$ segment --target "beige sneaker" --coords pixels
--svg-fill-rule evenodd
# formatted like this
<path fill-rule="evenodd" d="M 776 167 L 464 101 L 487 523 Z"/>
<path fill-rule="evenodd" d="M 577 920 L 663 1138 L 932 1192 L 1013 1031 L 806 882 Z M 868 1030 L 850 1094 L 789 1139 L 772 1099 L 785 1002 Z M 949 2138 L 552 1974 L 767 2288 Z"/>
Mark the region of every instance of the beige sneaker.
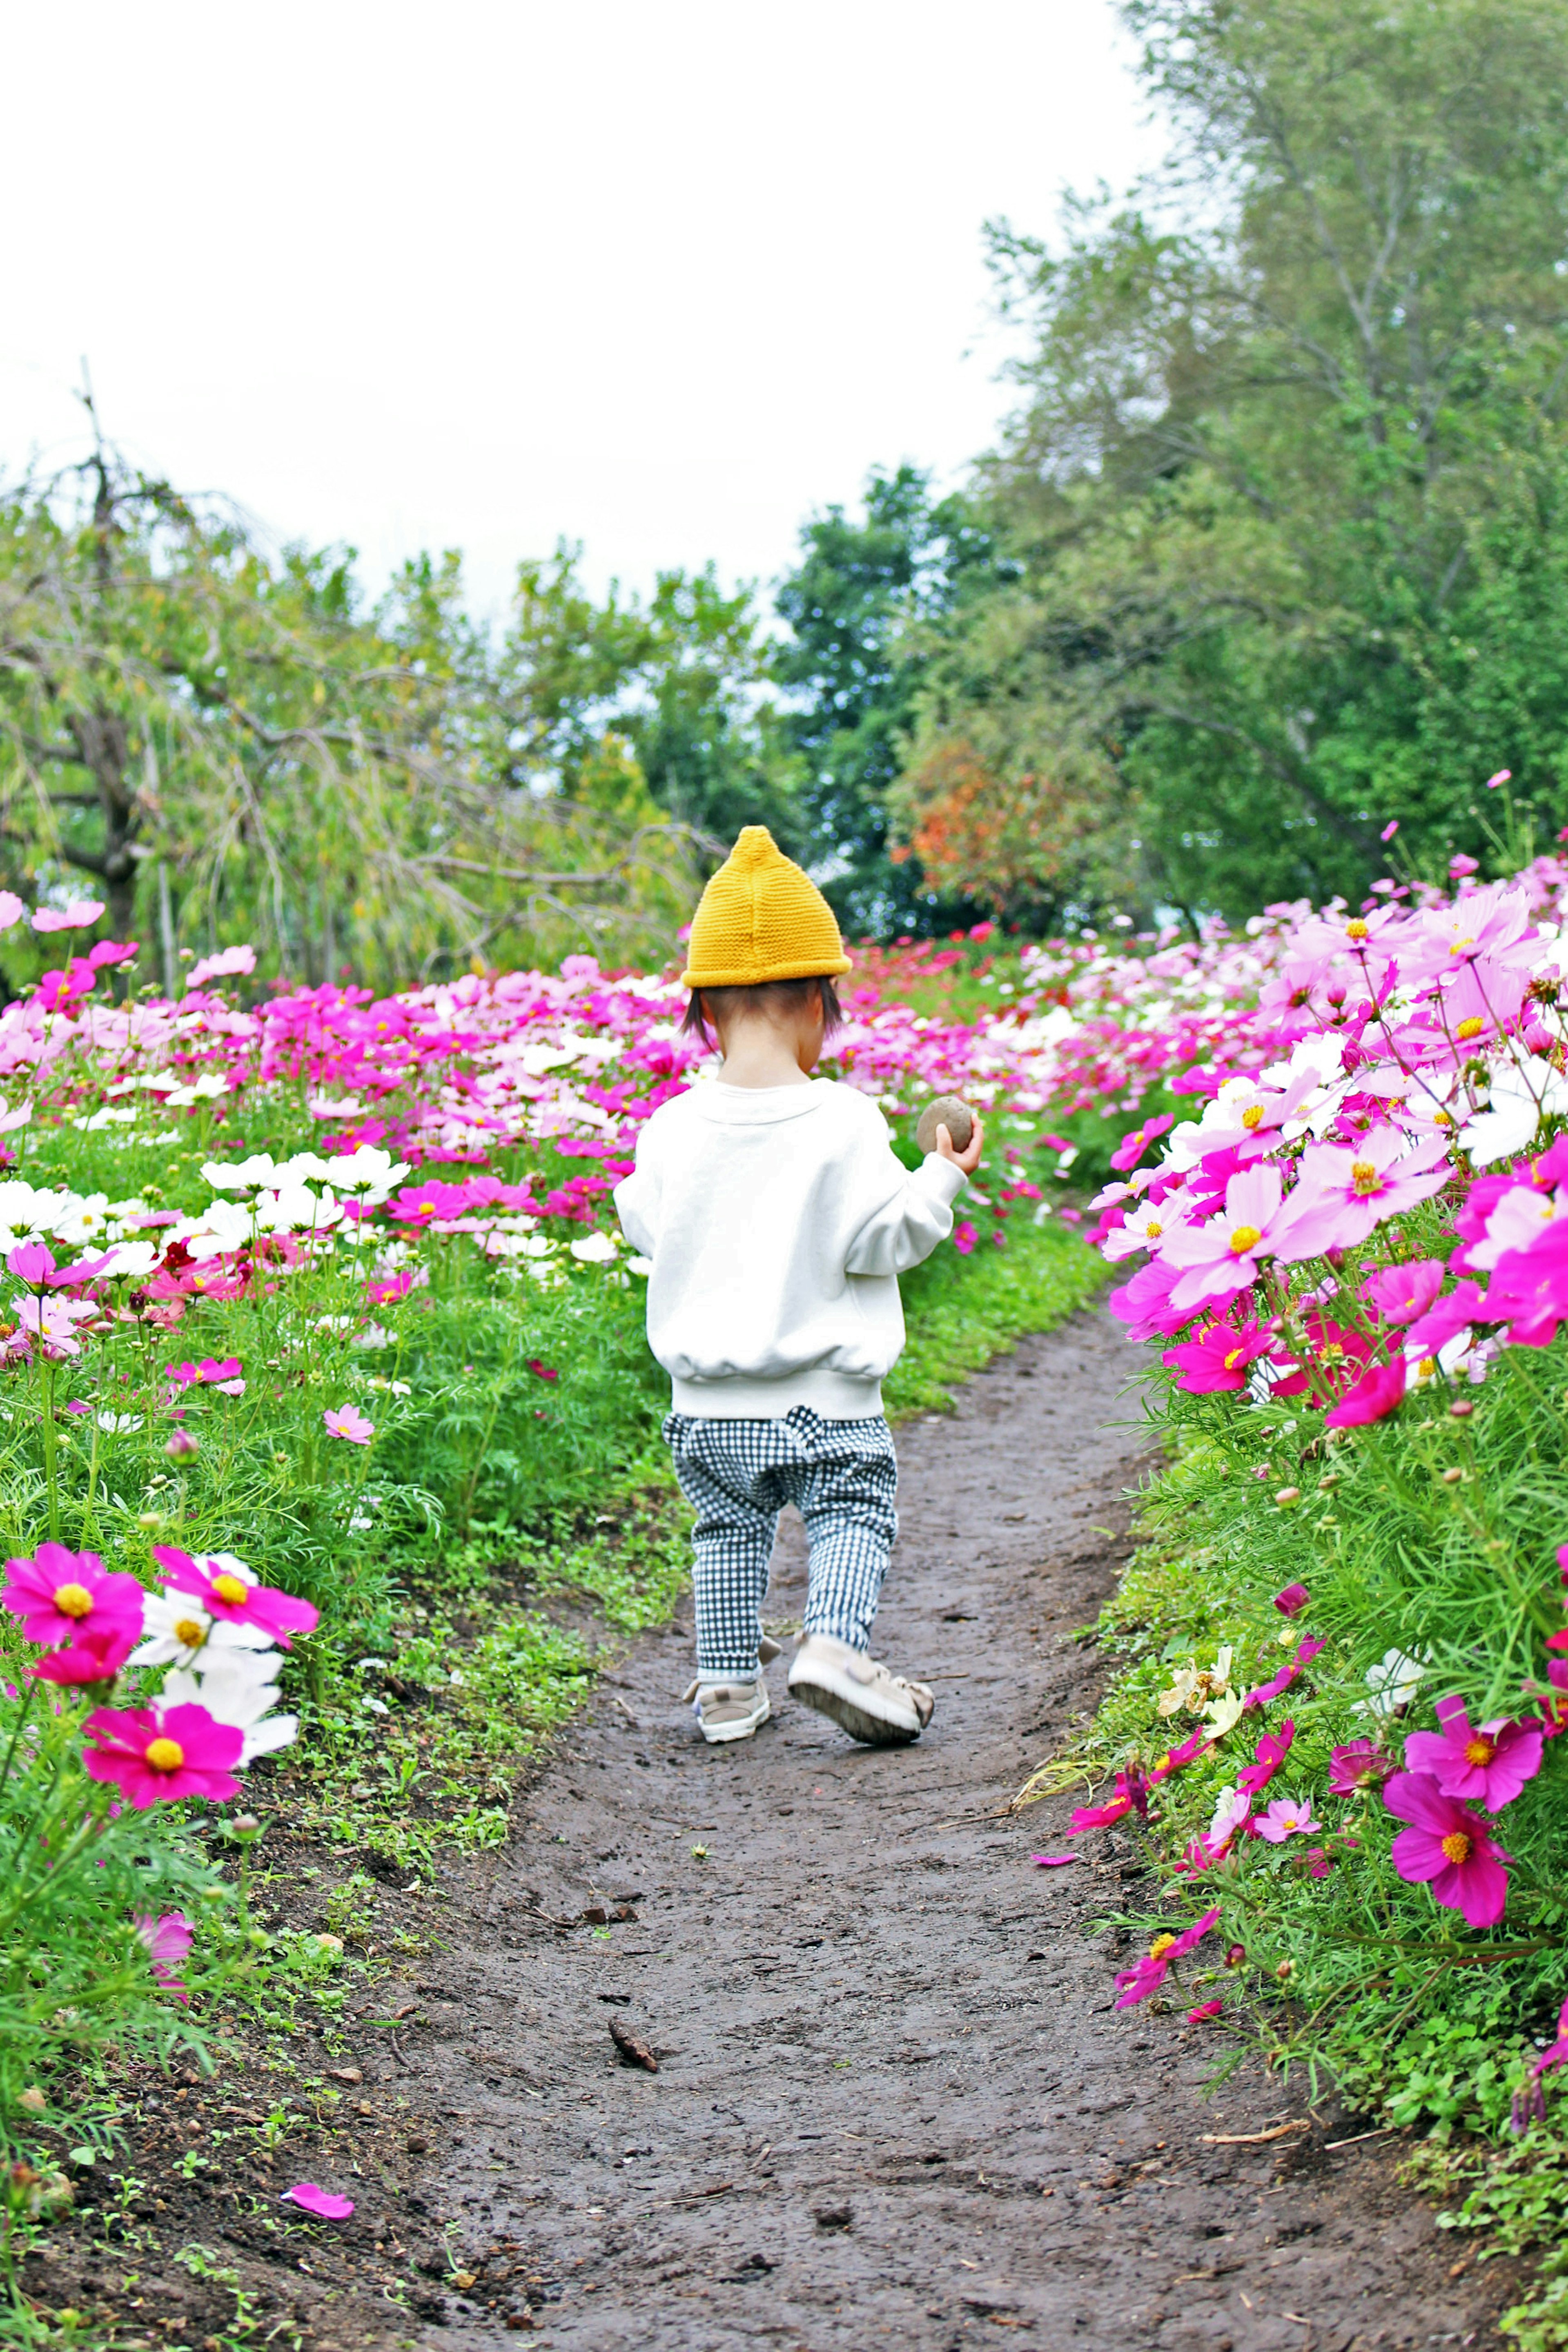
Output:
<path fill-rule="evenodd" d="M 771 1707 L 765 1684 L 760 1675 L 752 1682 L 693 1682 L 683 1695 L 685 1702 L 693 1705 L 705 1741 L 712 1745 L 747 1738 L 770 1717 Z"/>
<path fill-rule="evenodd" d="M 833 1637 L 813 1634 L 804 1637 L 789 1672 L 788 1687 L 791 1694 L 833 1719 L 853 1738 L 867 1744 L 901 1744 L 915 1740 L 932 1717 L 935 1698 L 927 1685 L 894 1675 L 884 1665 Z"/>

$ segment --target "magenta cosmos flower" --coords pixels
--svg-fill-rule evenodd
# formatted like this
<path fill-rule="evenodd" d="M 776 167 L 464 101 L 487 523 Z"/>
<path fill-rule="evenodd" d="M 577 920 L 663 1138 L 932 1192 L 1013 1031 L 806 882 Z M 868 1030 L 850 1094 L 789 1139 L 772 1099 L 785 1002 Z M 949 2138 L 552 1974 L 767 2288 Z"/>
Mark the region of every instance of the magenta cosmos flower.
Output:
<path fill-rule="evenodd" d="M 67 1645 L 51 1650 L 26 1670 L 33 1678 L 65 1686 L 82 1687 L 112 1681 L 132 1654 L 138 1639 L 139 1624 L 119 1620 L 89 1621 Z"/>
<path fill-rule="evenodd" d="M 1190 1393 L 1209 1393 L 1245 1389 L 1251 1362 L 1274 1344 L 1274 1328 L 1250 1324 L 1240 1329 L 1226 1321 L 1208 1324 L 1195 1338 L 1163 1352 L 1161 1362 L 1177 1371 L 1176 1386 Z"/>
<path fill-rule="evenodd" d="M 374 1434 L 374 1424 L 351 1402 L 337 1408 L 329 1408 L 323 1413 L 323 1423 L 329 1433 L 356 1444 L 368 1444 Z"/>
<path fill-rule="evenodd" d="M 247 1565 L 234 1555 L 220 1553 L 195 1558 L 174 1547 L 154 1546 L 152 1556 L 180 1593 L 195 1600 L 207 1615 L 220 1622 L 258 1627 L 282 1648 L 289 1647 L 292 1633 L 312 1632 L 319 1622 L 319 1612 L 311 1603 L 259 1583 Z"/>
<path fill-rule="evenodd" d="M 1336 1747 L 1331 1754 L 1330 1793 L 1343 1797 L 1351 1797 L 1384 1782 L 1397 1769 L 1394 1760 L 1384 1754 L 1373 1739 L 1362 1739 Z"/>
<path fill-rule="evenodd" d="M 222 1801 L 237 1793 L 238 1785 L 228 1768 L 238 1762 L 245 1739 L 240 1727 L 217 1722 L 205 1706 L 187 1703 L 164 1709 L 157 1705 L 133 1709 L 96 1709 L 85 1721 L 83 1761 L 89 1777 L 118 1785 L 132 1806 L 137 1809 L 194 1796 Z"/>
<path fill-rule="evenodd" d="M 1189 1954 L 1215 1924 L 1221 1914 L 1217 1906 L 1179 1935 L 1157 1937 L 1149 1954 L 1140 1958 L 1132 1969 L 1117 1973 L 1114 1982 L 1121 1994 L 1115 2005 L 1119 2009 L 1131 2006 L 1148 1997 L 1162 1985 L 1170 1965 Z"/>
<path fill-rule="evenodd" d="M 1456 1695 L 1438 1701 L 1439 1733 L 1413 1732 L 1405 1741 L 1405 1764 L 1409 1771 L 1432 1775 L 1446 1796 L 1478 1801 L 1493 1813 L 1513 1801 L 1541 1769 L 1543 1732 L 1540 1719 L 1516 1721 L 1500 1717 L 1472 1727 L 1463 1701 Z"/>
<path fill-rule="evenodd" d="M 1278 1734 L 1263 1734 L 1256 1744 L 1254 1763 L 1237 1774 L 1237 1788 L 1249 1795 L 1258 1794 L 1269 1782 L 1281 1767 L 1294 1741 L 1294 1720 L 1287 1718 L 1282 1724 Z"/>
<path fill-rule="evenodd" d="M 1389 1811 L 1411 1825 L 1394 1835 L 1391 1853 L 1397 1873 L 1409 1883 L 1429 1882 L 1436 1901 L 1459 1910 L 1472 1927 L 1494 1926 L 1504 1915 L 1508 1885 L 1502 1851 L 1492 1843 L 1485 1820 L 1455 1798 L 1446 1794 L 1429 1774 L 1404 1772 L 1392 1775 L 1383 1791 Z"/>
<path fill-rule="evenodd" d="M 57 1643 L 91 1632 L 95 1636 L 111 1627 L 140 1633 L 144 1590 L 132 1575 L 105 1572 L 100 1557 L 89 1552 L 75 1555 L 56 1542 L 45 1541 L 31 1559 L 12 1558 L 5 1562 L 5 1586 L 0 1592 L 0 1603 L 23 1619 L 23 1631 L 29 1642 Z"/>
<path fill-rule="evenodd" d="M 1283 1589 L 1274 1596 L 1272 1604 L 1276 1610 L 1288 1618 L 1292 1618 L 1309 1604 L 1310 1596 L 1305 1585 L 1300 1582 L 1293 1582 Z"/>

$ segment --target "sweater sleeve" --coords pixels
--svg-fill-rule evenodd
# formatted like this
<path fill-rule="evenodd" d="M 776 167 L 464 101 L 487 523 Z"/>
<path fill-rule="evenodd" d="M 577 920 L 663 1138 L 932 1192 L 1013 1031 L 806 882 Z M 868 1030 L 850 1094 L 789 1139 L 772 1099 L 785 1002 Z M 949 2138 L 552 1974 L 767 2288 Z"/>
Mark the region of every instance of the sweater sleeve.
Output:
<path fill-rule="evenodd" d="M 613 1196 L 623 1230 L 637 1250 L 651 1259 L 656 1254 L 657 1226 L 660 1191 L 658 1146 L 650 1140 L 650 1121 L 638 1135 L 634 1171 L 616 1186 Z"/>
<path fill-rule="evenodd" d="M 889 1188 L 889 1196 L 858 1226 L 846 1257 L 846 1272 L 853 1276 L 884 1276 L 906 1271 L 921 1264 L 953 1229 L 953 1203 L 967 1180 L 960 1169 L 934 1153 L 926 1156 L 919 1170 L 910 1173 L 889 1150 L 886 1157 L 902 1181 Z"/>

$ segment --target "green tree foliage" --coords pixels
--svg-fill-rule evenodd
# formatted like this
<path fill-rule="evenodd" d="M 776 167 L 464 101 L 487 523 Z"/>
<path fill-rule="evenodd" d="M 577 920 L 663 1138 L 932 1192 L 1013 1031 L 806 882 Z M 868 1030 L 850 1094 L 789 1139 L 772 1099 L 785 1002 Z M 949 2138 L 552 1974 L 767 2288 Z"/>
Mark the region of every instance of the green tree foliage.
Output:
<path fill-rule="evenodd" d="M 521 564 L 515 608 L 501 661 L 511 698 L 537 715 L 533 755 L 558 777 L 572 799 L 595 796 L 610 744 L 632 761 L 660 810 L 698 834 L 709 866 L 725 853 L 742 824 L 763 822 L 792 854 L 811 855 L 798 787 L 799 767 L 767 690 L 768 648 L 754 592 L 748 584 L 725 593 L 710 563 L 700 572 L 662 571 L 647 603 L 612 584 L 603 604 L 596 604 L 579 578 L 580 549 L 562 543 L 552 560 Z"/>
<path fill-rule="evenodd" d="M 635 763 L 613 740 L 579 746 L 578 772 L 594 788 L 574 792 L 542 761 L 552 721 L 530 696 L 512 635 L 499 648 L 465 616 L 458 558 L 408 564 L 375 611 L 365 611 L 344 558 L 295 550 L 270 562 L 237 523 L 132 471 L 103 449 L 79 475 L 0 495 L 0 879 L 28 896 L 86 877 L 114 934 L 157 941 L 171 981 L 179 950 L 254 939 L 272 971 L 319 982 L 342 968 L 379 980 L 460 969 L 475 957 L 552 958 L 574 948 L 656 958 L 668 951 L 692 888 L 691 845 L 654 802 Z"/>
<path fill-rule="evenodd" d="M 1031 332 L 1022 404 L 983 478 L 1021 576 L 961 610 L 926 677 L 915 745 L 900 788 L 903 826 L 931 871 L 1009 908 L 1165 902 L 1242 909 L 1275 895 L 1360 891 L 1383 866 L 1382 826 L 1397 818 L 1411 863 L 1431 867 L 1457 844 L 1482 850 L 1478 788 L 1496 767 L 1510 767 L 1522 802 L 1553 827 L 1568 816 L 1568 0 L 1122 0 L 1150 90 L 1172 113 L 1179 142 L 1168 169 L 1133 201 L 1074 205 L 1058 251 L 1003 226 L 992 232 L 1007 308 Z"/>
<path fill-rule="evenodd" d="M 837 504 L 810 519 L 801 531 L 802 560 L 776 591 L 776 607 L 790 634 L 774 654 L 771 673 L 790 695 L 784 731 L 803 761 L 802 798 L 825 890 L 848 931 L 875 936 L 944 929 L 972 915 L 963 896 L 933 890 L 918 858 L 902 845 L 890 849 L 889 797 L 902 767 L 905 733 L 914 719 L 928 625 L 952 613 L 978 583 L 994 584 L 1000 572 L 994 541 L 963 499 L 932 501 L 928 475 L 906 464 L 891 474 L 874 470 L 866 485 L 864 519 L 853 520 Z"/>

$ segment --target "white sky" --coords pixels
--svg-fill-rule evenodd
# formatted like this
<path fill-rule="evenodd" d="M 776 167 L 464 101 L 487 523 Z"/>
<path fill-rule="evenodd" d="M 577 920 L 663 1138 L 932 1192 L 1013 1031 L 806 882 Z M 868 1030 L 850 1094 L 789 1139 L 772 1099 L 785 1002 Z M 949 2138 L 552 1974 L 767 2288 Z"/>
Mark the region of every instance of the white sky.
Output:
<path fill-rule="evenodd" d="M 751 0 L 447 0 L 439 7 L 344 0 L 14 4 L 5 12 L 8 106 L 0 191 L 10 229 L 0 322 L 0 467 L 60 463 L 84 446 L 72 389 L 87 354 L 106 429 L 136 460 L 188 488 L 230 493 L 277 537 L 353 542 L 368 581 L 421 545 L 463 547 L 477 604 L 503 597 L 514 561 L 565 535 L 586 541 L 589 577 L 648 583 L 657 566 L 716 558 L 724 577 L 777 575 L 809 509 L 855 499 L 868 467 L 910 457 L 950 478 L 987 442 L 1005 404 L 979 232 L 988 215 L 1050 232 L 1063 184 L 1124 184 L 1158 155 L 1106 0 L 797 0 L 788 10 Z"/>

